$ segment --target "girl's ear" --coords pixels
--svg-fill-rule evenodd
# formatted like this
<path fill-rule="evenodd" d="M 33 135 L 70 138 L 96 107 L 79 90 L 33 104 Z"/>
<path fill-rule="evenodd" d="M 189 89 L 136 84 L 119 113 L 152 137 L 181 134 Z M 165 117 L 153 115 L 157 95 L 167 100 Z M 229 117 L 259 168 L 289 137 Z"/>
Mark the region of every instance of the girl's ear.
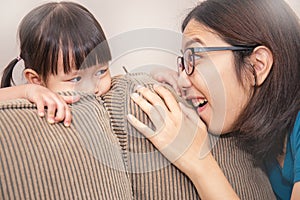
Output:
<path fill-rule="evenodd" d="M 34 84 L 43 85 L 43 83 L 42 78 L 36 73 L 37 72 L 31 69 L 25 69 L 24 72 L 23 71 L 25 77 L 28 82 L 29 83 Z"/>
<path fill-rule="evenodd" d="M 250 58 L 250 61 L 255 71 L 256 75 L 256 86 L 261 86 L 268 76 L 272 68 L 273 64 L 273 55 L 270 49 L 265 46 L 259 46 L 254 49 L 252 54 Z"/>

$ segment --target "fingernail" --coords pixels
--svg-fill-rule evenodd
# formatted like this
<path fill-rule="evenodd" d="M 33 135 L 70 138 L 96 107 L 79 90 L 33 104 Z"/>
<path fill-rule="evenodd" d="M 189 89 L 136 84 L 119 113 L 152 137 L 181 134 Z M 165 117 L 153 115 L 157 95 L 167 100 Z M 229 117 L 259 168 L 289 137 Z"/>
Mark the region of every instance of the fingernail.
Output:
<path fill-rule="evenodd" d="M 135 91 L 137 91 L 141 89 L 142 88 L 143 88 L 145 87 L 141 85 L 137 85 L 135 88 Z"/>
<path fill-rule="evenodd" d="M 162 85 L 158 84 L 154 84 L 153 87 L 154 90 L 158 90 L 160 87 L 164 87 Z"/>
<path fill-rule="evenodd" d="M 40 112 L 38 113 L 40 117 L 44 117 L 44 112 Z"/>
<path fill-rule="evenodd" d="M 73 99 L 74 100 L 75 98 L 76 101 L 80 99 L 80 95 L 76 95 Z"/>
<path fill-rule="evenodd" d="M 99 97 L 103 94 L 102 93 L 98 91 L 99 92 L 95 93 L 96 98 L 97 97 Z"/>
<path fill-rule="evenodd" d="M 53 124 L 55 122 L 53 118 L 48 118 L 48 122 L 51 124 Z"/>
<path fill-rule="evenodd" d="M 131 123 L 132 123 L 136 122 L 136 118 L 131 114 L 128 114 L 127 116 L 127 120 Z"/>
<path fill-rule="evenodd" d="M 128 113 L 127 118 L 132 121 L 133 117 L 130 113 L 129 115 Z"/>
<path fill-rule="evenodd" d="M 70 126 L 70 122 L 64 122 L 64 126 L 67 127 L 69 127 Z"/>
<path fill-rule="evenodd" d="M 132 99 L 137 99 L 139 96 L 139 94 L 137 93 L 133 93 L 130 95 Z"/>

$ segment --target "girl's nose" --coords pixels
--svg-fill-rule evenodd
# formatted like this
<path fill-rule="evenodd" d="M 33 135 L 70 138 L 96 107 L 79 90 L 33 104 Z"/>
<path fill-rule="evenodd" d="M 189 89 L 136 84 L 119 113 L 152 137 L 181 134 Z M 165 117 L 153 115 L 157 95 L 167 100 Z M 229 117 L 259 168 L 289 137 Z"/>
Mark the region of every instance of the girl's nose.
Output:
<path fill-rule="evenodd" d="M 94 93 L 96 96 L 100 96 L 101 94 L 101 92 L 99 88 L 100 84 L 101 79 L 100 81 L 100 79 L 96 79 L 94 85 Z"/>

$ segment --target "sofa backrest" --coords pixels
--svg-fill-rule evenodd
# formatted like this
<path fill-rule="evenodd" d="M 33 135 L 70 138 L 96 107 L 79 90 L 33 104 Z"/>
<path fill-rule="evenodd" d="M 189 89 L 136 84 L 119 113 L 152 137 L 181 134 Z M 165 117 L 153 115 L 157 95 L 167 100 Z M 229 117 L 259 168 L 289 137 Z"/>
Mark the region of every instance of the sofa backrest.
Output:
<path fill-rule="evenodd" d="M 137 130 L 130 125 L 125 116 L 129 113 L 133 114 L 143 122 L 153 127 L 147 115 L 131 100 L 130 95 L 135 89 L 138 84 L 153 89 L 153 84 L 159 84 L 148 75 L 143 73 L 134 73 L 114 78 L 112 82 L 112 88 L 104 97 L 104 104 L 109 112 L 113 131 L 117 136 L 121 145 L 126 166 L 129 173 L 133 190 L 134 199 L 153 200 L 151 199 L 178 200 L 185 200 L 199 199 L 197 192 L 191 181 L 173 165 L 168 162 L 147 139 L 142 136 Z M 275 199 L 273 192 L 267 177 L 261 168 L 254 166 L 251 156 L 237 146 L 237 141 L 230 135 L 222 137 L 218 138 L 211 137 L 212 140 L 219 139 L 212 151 L 212 152 L 227 178 L 241 199 L 249 200 L 268 199 Z M 173 90 L 173 93 L 179 101 L 186 103 L 177 96 Z M 171 87 L 167 86 L 172 91 Z"/>
<path fill-rule="evenodd" d="M 129 74 L 112 79 L 112 89 L 101 99 L 97 99 L 92 95 L 83 95 L 80 102 L 72 105 L 73 122 L 69 128 L 64 127 L 62 123 L 49 125 L 46 120 L 38 117 L 36 107 L 32 104 L 25 100 L 18 100 L 0 103 L 0 199 L 133 199 L 171 199 L 182 200 L 199 199 L 197 192 L 191 181 L 173 165 L 168 162 L 155 148 L 150 142 L 139 134 L 127 121 L 125 115 L 129 113 L 133 113 L 151 126 L 150 120 L 131 100 L 129 96 L 138 84 L 151 88 L 155 81 L 146 74 Z M 236 140 L 229 135 L 219 139 L 212 151 L 217 161 L 235 190 L 242 199 L 275 199 L 267 177 L 261 169 L 253 165 L 250 155 L 237 147 Z"/>
<path fill-rule="evenodd" d="M 0 103 L 0 199 L 4 200 L 9 199 L 125 199 L 132 199 L 131 183 L 125 170 L 121 151 L 117 140 L 110 127 L 109 121 L 107 113 L 102 104 L 91 95 L 83 95 L 78 103 L 72 105 L 73 122 L 69 128 L 64 127 L 62 123 L 51 125 L 47 123 L 46 119 L 41 119 L 37 114 L 36 107 L 32 104 L 25 100 L 17 100 L 8 102 Z"/>

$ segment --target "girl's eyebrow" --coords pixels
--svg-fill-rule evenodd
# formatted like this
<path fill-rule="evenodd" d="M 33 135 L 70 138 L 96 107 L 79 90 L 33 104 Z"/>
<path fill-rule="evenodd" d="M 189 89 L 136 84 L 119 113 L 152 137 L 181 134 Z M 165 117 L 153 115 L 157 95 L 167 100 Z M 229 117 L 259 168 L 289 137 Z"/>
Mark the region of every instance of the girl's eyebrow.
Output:
<path fill-rule="evenodd" d="M 69 72 L 64 74 L 64 76 L 69 77 L 77 76 L 78 74 L 78 70 L 72 70 Z"/>

